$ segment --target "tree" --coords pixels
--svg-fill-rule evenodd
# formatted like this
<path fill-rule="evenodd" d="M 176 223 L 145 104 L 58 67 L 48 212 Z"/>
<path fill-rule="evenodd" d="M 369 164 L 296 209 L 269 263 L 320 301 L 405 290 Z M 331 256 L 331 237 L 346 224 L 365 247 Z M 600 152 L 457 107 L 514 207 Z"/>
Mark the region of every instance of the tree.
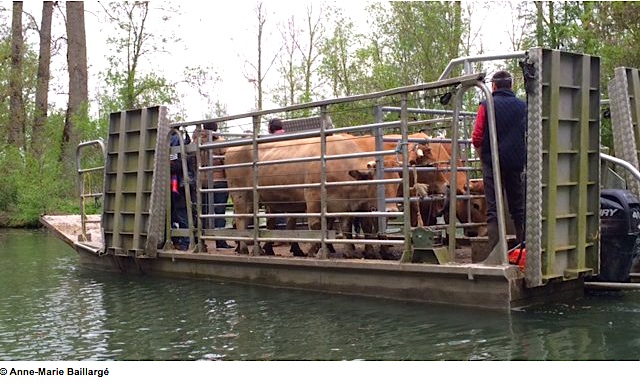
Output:
<path fill-rule="evenodd" d="M 76 121 L 81 118 L 87 116 L 88 98 L 88 76 L 84 14 L 84 3 L 80 1 L 68 1 L 66 5 L 67 56 L 67 62 L 69 77 L 69 94 L 61 143 L 60 159 L 70 173 L 75 163 L 69 160 L 74 158 L 75 149 L 81 138 Z"/>
<path fill-rule="evenodd" d="M 279 64 L 278 71 L 281 77 L 281 85 L 274 90 L 273 101 L 280 106 L 286 106 L 296 104 L 298 95 L 300 94 L 303 88 L 302 83 L 301 69 L 300 65 L 296 63 L 298 50 L 297 45 L 297 39 L 300 32 L 295 23 L 295 19 L 292 15 L 287 21 L 286 25 L 280 30 L 283 42 L 283 48 L 284 54 L 279 56 Z"/>
<path fill-rule="evenodd" d="M 357 48 L 357 42 L 358 38 L 353 31 L 354 25 L 350 19 L 345 18 L 338 12 L 338 18 L 333 31 L 333 35 L 324 39 L 321 46 L 322 54 L 322 61 L 319 70 L 320 74 L 330 86 L 333 97 L 349 96 L 352 95 L 352 84 L 353 80 L 356 76 L 356 69 L 354 68 L 356 61 L 355 52 Z"/>
<path fill-rule="evenodd" d="M 174 36 L 167 36 L 160 32 L 155 32 L 149 29 L 148 23 L 157 10 L 163 13 L 159 16 L 165 24 L 170 24 L 171 14 L 178 11 L 171 9 L 152 9 L 149 1 L 126 2 L 110 2 L 107 7 L 101 3 L 107 18 L 107 22 L 114 26 L 115 33 L 110 36 L 107 41 L 113 54 L 108 57 L 109 66 L 106 73 L 100 73 L 105 85 L 99 94 L 102 124 L 106 127 L 107 115 L 111 112 L 130 109 L 136 109 L 154 105 L 173 104 L 177 102 L 178 98 L 175 88 L 165 77 L 152 72 L 147 72 L 144 68 L 144 64 L 151 66 L 151 58 L 158 61 L 158 56 L 166 52 L 164 46 L 169 41 L 176 42 L 180 41 Z"/>
<path fill-rule="evenodd" d="M 23 3 L 20 1 L 13 1 L 11 44 L 11 72 L 9 84 L 10 94 L 10 122 L 8 138 L 8 144 L 24 149 L 25 141 L 24 130 L 25 132 L 25 115 L 24 104 L 22 95 L 23 87 L 23 63 L 24 39 L 22 29 L 22 19 Z"/>
<path fill-rule="evenodd" d="M 31 145 L 32 151 L 36 158 L 40 158 L 44 149 L 42 146 L 42 138 L 45 132 L 48 109 L 48 99 L 50 72 L 51 52 L 51 30 L 54 2 L 50 1 L 43 1 L 42 16 L 41 26 L 39 31 L 40 41 L 40 47 L 38 65 L 37 82 L 35 100 L 34 122 L 33 124 Z"/>
<path fill-rule="evenodd" d="M 254 10 L 257 21 L 257 36 L 256 34 L 257 41 L 256 62 L 255 64 L 246 59 L 245 62 L 244 77 L 250 82 L 254 84 L 256 91 L 256 106 L 257 110 L 262 110 L 263 106 L 264 86 L 266 76 L 272 67 L 281 50 L 281 46 L 270 60 L 269 64 L 265 66 L 263 65 L 264 43 L 265 26 L 267 21 L 266 16 L 267 11 L 263 3 L 260 1 L 255 4 Z M 247 65 L 250 69 L 249 70 L 245 69 Z"/>
<path fill-rule="evenodd" d="M 302 56 L 302 63 L 304 86 L 303 94 L 300 101 L 305 102 L 311 101 L 314 94 L 312 84 L 312 78 L 316 70 L 317 63 L 319 60 L 321 53 L 319 46 L 324 37 L 324 33 L 325 29 L 323 25 L 325 21 L 324 13 L 325 9 L 321 4 L 317 16 L 314 17 L 313 4 L 309 4 L 306 9 L 306 34 L 307 40 L 305 45 L 300 39 L 296 40 L 297 47 Z"/>

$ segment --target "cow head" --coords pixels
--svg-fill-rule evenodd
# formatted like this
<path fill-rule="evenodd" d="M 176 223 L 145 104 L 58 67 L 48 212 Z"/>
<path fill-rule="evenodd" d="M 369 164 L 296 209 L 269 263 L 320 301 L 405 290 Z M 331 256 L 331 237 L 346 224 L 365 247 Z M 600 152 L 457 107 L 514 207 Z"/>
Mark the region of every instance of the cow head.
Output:
<path fill-rule="evenodd" d="M 428 143 L 414 143 L 410 147 L 408 155 L 408 164 L 411 165 L 422 166 L 426 166 L 434 164 L 437 160 L 432 152 L 432 148 L 430 147 Z"/>
<path fill-rule="evenodd" d="M 383 162 L 383 169 L 385 179 L 394 179 L 400 177 L 398 172 L 388 172 L 384 171 L 385 169 L 392 168 L 398 168 L 402 166 L 398 161 L 391 159 L 385 159 Z M 399 183 L 388 183 L 384 184 L 385 194 L 385 198 L 389 199 L 398 197 L 398 193 Z M 399 212 L 398 208 L 397 203 L 390 203 L 385 203 L 385 208 L 386 212 Z M 376 165 L 376 161 L 370 161 L 367 165 L 368 169 L 373 171 L 375 176 Z"/>

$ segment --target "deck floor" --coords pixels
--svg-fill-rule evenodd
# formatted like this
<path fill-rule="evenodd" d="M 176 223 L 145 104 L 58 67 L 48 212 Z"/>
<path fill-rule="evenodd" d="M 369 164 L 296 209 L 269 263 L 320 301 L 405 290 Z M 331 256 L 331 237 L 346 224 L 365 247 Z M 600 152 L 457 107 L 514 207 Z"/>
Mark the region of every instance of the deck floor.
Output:
<path fill-rule="evenodd" d="M 101 215 L 90 215 L 86 218 L 90 221 L 86 224 L 86 231 L 89 237 L 88 241 L 81 241 L 80 236 L 82 233 L 80 215 L 45 215 L 40 220 L 46 227 L 62 236 L 63 240 L 72 246 L 76 243 L 81 242 L 91 247 L 100 249 L 103 247 L 101 225 L 99 221 Z M 471 247 L 462 239 L 457 246 L 455 257 L 451 261 L 452 263 L 461 264 L 471 263 Z M 214 241 L 208 240 L 204 242 L 207 246 L 207 253 L 227 256 L 236 255 L 235 248 L 236 243 L 233 241 L 226 241 L 233 247 L 226 249 L 217 249 Z M 276 243 L 273 248 L 276 257 L 294 257 L 289 250 L 289 244 L 283 243 Z M 401 246 L 394 246 L 389 249 L 392 255 L 391 260 L 399 260 L 403 250 Z M 342 245 L 336 243 L 335 247 L 337 251 L 335 254 L 331 254 L 329 258 L 345 258 L 344 253 L 341 251 Z M 356 245 L 356 250 L 355 259 L 364 258 L 362 251 L 363 245 Z M 300 243 L 301 248 L 305 251 L 309 248 L 310 244 Z"/>

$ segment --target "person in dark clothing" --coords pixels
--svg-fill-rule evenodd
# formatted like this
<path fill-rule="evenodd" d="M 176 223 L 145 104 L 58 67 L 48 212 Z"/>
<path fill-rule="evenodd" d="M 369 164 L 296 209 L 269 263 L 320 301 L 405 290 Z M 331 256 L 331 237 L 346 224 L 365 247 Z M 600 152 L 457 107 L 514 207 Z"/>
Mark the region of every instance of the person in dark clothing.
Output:
<path fill-rule="evenodd" d="M 182 166 L 181 153 L 170 154 L 171 194 L 171 221 L 173 228 L 188 228 L 188 214 L 185 187 L 186 183 Z M 190 242 L 188 237 L 180 236 L 178 237 L 172 237 L 174 247 L 179 250 L 188 250 Z M 170 146 L 180 146 L 179 132 L 175 129 L 170 137 Z M 184 146 L 191 142 L 188 133 L 184 139 Z M 188 179 L 189 181 L 193 180 L 193 175 L 189 174 Z M 195 190 L 191 189 L 192 197 Z"/>
<path fill-rule="evenodd" d="M 217 169 L 201 174 L 205 177 L 201 180 L 204 188 L 211 188 L 215 189 L 228 188 L 225 173 L 223 169 Z M 216 148 L 209 151 L 201 151 L 201 161 L 204 166 L 217 166 L 223 164 L 223 160 L 219 158 L 212 158 L 209 154 L 216 156 L 221 156 L 225 154 L 225 148 Z M 228 191 L 217 191 L 213 193 L 213 212 L 217 215 L 224 215 L 226 211 L 226 207 L 229 195 Z M 217 122 L 208 122 L 203 124 L 204 130 L 201 130 L 201 143 L 220 140 L 220 136 L 216 134 L 218 127 Z M 211 206 L 209 193 L 203 195 L 202 205 L 203 203 L 203 213 L 207 214 L 211 212 Z M 216 217 L 214 220 L 214 228 L 225 228 L 227 220 L 223 217 Z M 216 240 L 216 248 L 220 249 L 233 248 L 225 240 Z M 208 186 L 210 180 L 211 182 L 211 187 Z M 204 224 L 208 221 L 204 219 Z M 205 228 L 209 227 L 205 224 Z"/>
<path fill-rule="evenodd" d="M 285 132 L 283 125 L 282 120 L 278 118 L 274 118 L 269 121 L 268 128 L 268 130 L 270 134 L 284 134 Z"/>
<path fill-rule="evenodd" d="M 516 97 L 512 89 L 512 75 L 506 71 L 497 71 L 492 78 L 492 92 L 494 104 L 501 180 L 508 204 L 508 209 L 515 228 L 516 240 L 520 245 L 524 240 L 525 208 L 524 204 L 525 196 L 523 177 L 526 163 L 526 150 L 525 139 L 527 123 L 527 106 L 525 102 Z M 497 221 L 496 202 L 487 113 L 485 100 L 479 106 L 472 136 L 473 145 L 479 151 L 483 170 L 484 190 L 487 207 L 487 224 L 489 249 L 493 249 L 498 242 L 499 238 Z"/>

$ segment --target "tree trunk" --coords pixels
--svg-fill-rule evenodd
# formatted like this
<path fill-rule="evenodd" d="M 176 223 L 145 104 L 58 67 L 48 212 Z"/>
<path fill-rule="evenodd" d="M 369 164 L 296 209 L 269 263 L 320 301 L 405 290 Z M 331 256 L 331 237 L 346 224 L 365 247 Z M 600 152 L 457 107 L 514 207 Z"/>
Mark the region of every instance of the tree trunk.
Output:
<path fill-rule="evenodd" d="M 20 148 L 24 148 L 25 114 L 22 94 L 23 82 L 23 52 L 24 40 L 22 32 L 22 21 L 23 1 L 13 1 L 11 49 L 11 74 L 9 83 L 10 95 L 10 123 L 8 135 L 8 144 L 16 146 Z"/>
<path fill-rule="evenodd" d="M 544 20 L 543 9 L 543 5 L 541 1 L 535 1 L 534 3 L 536 7 L 536 43 L 538 47 L 544 47 L 544 26 L 543 22 Z"/>
<path fill-rule="evenodd" d="M 84 15 L 84 3 L 80 1 L 70 1 L 66 3 L 67 23 L 66 27 L 68 42 L 67 60 L 69 75 L 69 97 L 62 140 L 63 151 L 61 153 L 68 159 L 79 139 L 79 135 L 74 121 L 86 107 L 88 103 L 88 83 L 85 28 Z"/>
<path fill-rule="evenodd" d="M 39 160 L 43 150 L 43 138 L 46 125 L 48 108 L 48 92 L 50 76 L 51 46 L 51 31 L 52 17 L 54 2 L 50 1 L 43 1 L 42 18 L 40 32 L 40 45 L 35 102 L 34 120 L 31 144 L 32 152 Z"/>

